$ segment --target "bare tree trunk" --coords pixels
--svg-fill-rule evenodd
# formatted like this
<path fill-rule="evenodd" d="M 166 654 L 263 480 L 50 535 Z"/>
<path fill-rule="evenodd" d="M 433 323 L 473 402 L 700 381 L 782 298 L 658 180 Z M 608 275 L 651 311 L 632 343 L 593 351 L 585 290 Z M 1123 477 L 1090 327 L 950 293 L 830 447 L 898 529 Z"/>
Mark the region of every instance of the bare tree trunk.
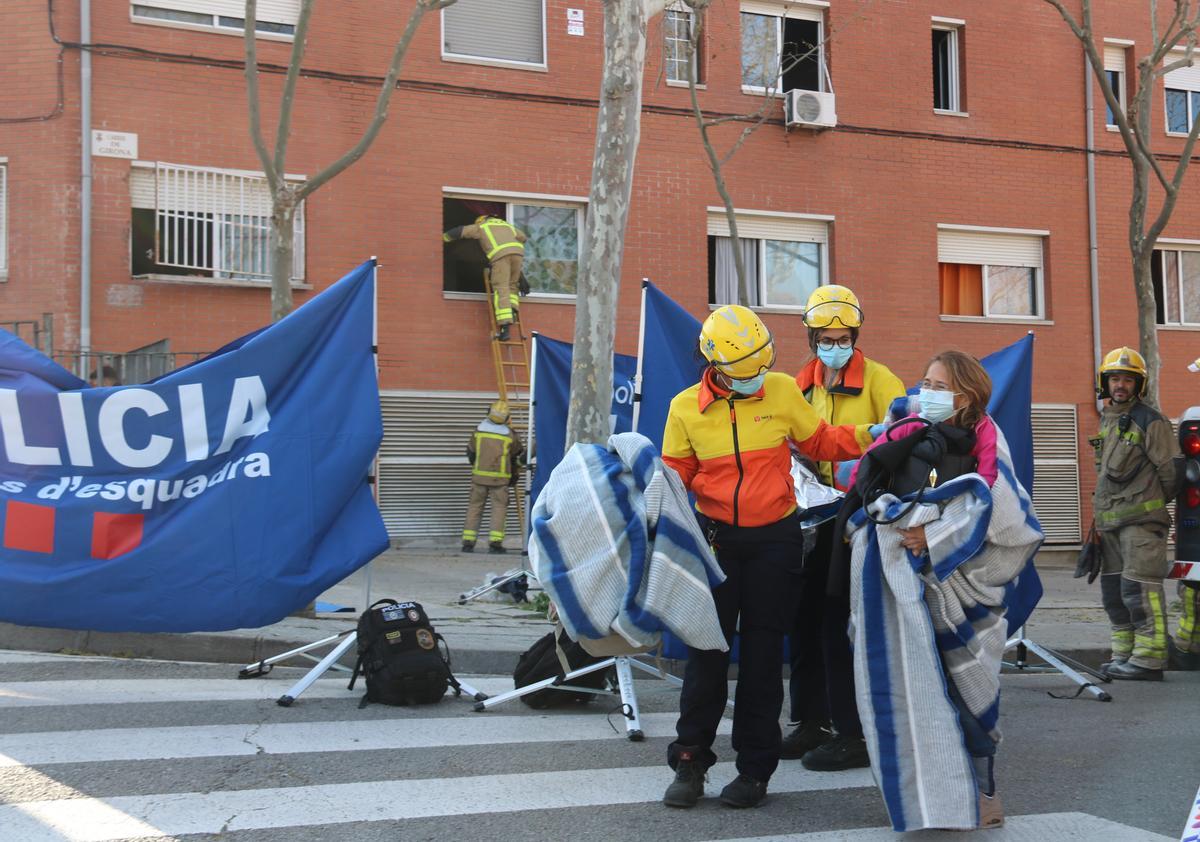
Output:
<path fill-rule="evenodd" d="M 273 210 L 270 243 L 272 262 L 272 278 L 271 299 L 272 321 L 277 322 L 290 313 L 293 306 L 291 279 L 293 275 L 294 257 L 295 201 L 275 200 Z"/>
<path fill-rule="evenodd" d="M 594 158 L 582 257 L 577 287 L 573 361 L 566 438 L 567 448 L 576 442 L 603 442 L 609 436 L 612 393 L 612 361 L 625 232 L 630 202 L 635 158 L 639 139 L 643 73 L 645 61 L 647 10 L 643 0 L 605 0 L 605 51 Z"/>

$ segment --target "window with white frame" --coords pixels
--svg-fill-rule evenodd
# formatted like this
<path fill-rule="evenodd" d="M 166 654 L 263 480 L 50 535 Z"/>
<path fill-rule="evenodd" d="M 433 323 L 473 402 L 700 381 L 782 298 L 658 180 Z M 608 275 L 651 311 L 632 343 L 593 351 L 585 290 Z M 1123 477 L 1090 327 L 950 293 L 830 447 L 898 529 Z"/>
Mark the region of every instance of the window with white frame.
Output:
<path fill-rule="evenodd" d="M 131 18 L 134 22 L 172 25 L 187 28 L 207 29 L 240 34 L 245 30 L 245 0 L 145 0 L 131 3 Z M 299 15 L 301 0 L 260 0 L 256 8 L 256 31 L 262 34 L 293 35 Z"/>
<path fill-rule="evenodd" d="M 1044 318 L 1043 272 L 1043 241 L 1048 232 L 1021 232 L 990 230 L 967 226 L 939 226 L 938 235 L 939 283 L 942 315 L 993 318 Z"/>
<path fill-rule="evenodd" d="M 688 83 L 688 55 L 691 49 L 691 38 L 698 25 L 695 11 L 681 3 L 666 10 L 663 19 L 664 41 L 664 61 L 666 78 L 668 82 Z M 693 70 L 697 84 L 702 84 L 704 79 L 703 56 L 703 48 L 697 50 L 693 58 Z"/>
<path fill-rule="evenodd" d="M 7 164 L 6 159 L 0 157 L 0 280 L 7 279 L 8 269 L 7 236 Z"/>
<path fill-rule="evenodd" d="M 442 58 L 545 67 L 545 0 L 459 0 L 442 10 Z"/>
<path fill-rule="evenodd" d="M 1106 78 L 1122 110 L 1127 107 L 1126 89 L 1127 67 L 1127 46 L 1106 42 L 1103 53 L 1104 67 Z M 1117 120 L 1110 105 L 1106 103 L 1106 126 L 1117 127 Z"/>
<path fill-rule="evenodd" d="M 750 93 L 783 92 L 791 90 L 828 91 L 828 81 L 824 37 L 824 9 L 817 6 L 756 0 L 742 0 L 740 5 L 742 90 Z"/>
<path fill-rule="evenodd" d="M 828 234 L 830 217 L 806 217 L 787 215 L 769 215 L 738 211 L 736 215 L 740 247 L 746 279 L 746 305 L 754 307 L 803 308 L 812 292 L 820 285 L 828 282 Z M 710 208 L 707 221 L 708 247 L 709 303 L 717 305 L 741 303 L 735 257 L 728 219 L 724 211 Z"/>
<path fill-rule="evenodd" d="M 1154 250 L 1151 266 L 1156 306 L 1156 320 L 1159 325 L 1179 325 L 1200 326 L 1200 243 Z"/>
<path fill-rule="evenodd" d="M 1192 66 L 1175 69 L 1164 76 L 1166 120 L 1166 128 L 1169 133 L 1185 134 L 1190 131 L 1195 117 L 1200 107 L 1200 56 Z M 1170 54 L 1165 63 L 1169 64 L 1182 58 L 1184 53 L 1176 51 Z"/>
<path fill-rule="evenodd" d="M 272 272 L 271 227 L 272 203 L 267 181 L 261 173 L 205 168 L 159 162 L 147 165 L 135 164 L 131 171 L 131 273 L 135 276 L 169 275 L 244 281 L 269 281 Z M 304 203 L 296 208 L 293 244 L 293 281 L 304 278 L 305 254 Z"/>
<path fill-rule="evenodd" d="M 961 70 L 960 57 L 963 26 L 961 22 L 935 18 L 932 30 L 932 58 L 934 110 L 957 112 L 963 112 L 961 92 Z"/>
<path fill-rule="evenodd" d="M 584 217 L 584 203 L 575 201 L 543 198 L 490 198 L 455 195 L 443 197 L 443 230 L 474 224 L 478 217 L 484 215 L 505 219 L 526 235 L 522 272 L 530 286 L 531 294 L 572 296 L 576 293 Z M 444 248 L 443 287 L 444 292 L 484 293 L 483 274 L 487 262 L 477 240 L 465 239 L 452 242 Z"/>

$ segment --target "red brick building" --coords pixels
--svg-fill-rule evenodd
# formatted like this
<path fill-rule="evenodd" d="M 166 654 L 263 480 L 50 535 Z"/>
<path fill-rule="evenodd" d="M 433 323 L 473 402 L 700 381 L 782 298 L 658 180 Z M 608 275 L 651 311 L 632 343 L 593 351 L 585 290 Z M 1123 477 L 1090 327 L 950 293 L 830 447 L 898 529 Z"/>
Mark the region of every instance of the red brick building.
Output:
<path fill-rule="evenodd" d="M 1076 542 L 1091 472 L 1087 438 L 1095 429 L 1084 61 L 1079 46 L 1053 9 L 1041 0 L 988 4 L 958 0 L 716 0 L 703 25 L 700 101 L 711 114 L 744 115 L 762 105 L 764 85 L 795 92 L 798 126 L 785 126 L 781 104 L 734 156 L 726 168 L 764 318 L 777 335 L 782 368 L 795 371 L 808 356 L 799 308 L 815 283 L 840 281 L 858 292 L 868 315 L 860 346 L 912 383 L 932 352 L 951 346 L 982 355 L 1035 331 L 1039 508 L 1055 542 Z M 379 256 L 380 373 L 388 428 L 381 489 L 390 526 L 397 535 L 454 534 L 465 502 L 464 436 L 496 388 L 489 360 L 486 308 L 466 252 L 443 247 L 439 233 L 484 209 L 513 218 L 534 240 L 526 266 L 535 291 L 521 307 L 525 328 L 569 341 L 573 328 L 573 288 L 589 184 L 602 56 L 602 5 L 596 0 L 463 0 L 426 18 L 406 58 L 387 124 L 366 157 L 309 198 L 297 242 L 298 303 L 371 255 Z M 103 352 L 211 350 L 269 320 L 263 200 L 247 119 L 240 0 L 91 0 L 91 129 L 103 132 L 93 157 L 90 349 Z M 79 350 L 81 322 L 81 64 L 79 3 L 9 0 L 4 5 L 0 70 L 0 322 L 52 322 L 38 340 L 60 354 Z M 680 49 L 690 18 L 672 11 L 649 24 L 642 128 L 620 294 L 617 351 L 635 353 L 640 280 L 647 276 L 699 318 L 727 298 L 730 244 L 690 109 Z M 355 143 L 369 119 L 388 58 L 412 3 L 318 2 L 296 103 L 286 171 L 309 178 Z M 1195 400 L 1185 364 L 1200 354 L 1200 170 L 1190 176 L 1159 255 L 1163 403 L 1173 416 Z M 1097 91 L 1094 120 L 1100 343 L 1104 349 L 1138 341 L 1126 238 L 1130 166 Z M 1144 2 L 1097 0 L 1096 29 L 1115 79 L 1127 87 L 1150 42 Z M 259 51 L 264 119 L 269 145 L 300 0 L 261 0 Z M 1200 90 L 1200 69 L 1172 73 L 1153 116 L 1156 148 L 1178 153 Z M 778 80 L 771 79 L 771 60 L 797 43 L 816 43 Z M 731 122 L 715 133 L 726 148 L 747 123 Z"/>

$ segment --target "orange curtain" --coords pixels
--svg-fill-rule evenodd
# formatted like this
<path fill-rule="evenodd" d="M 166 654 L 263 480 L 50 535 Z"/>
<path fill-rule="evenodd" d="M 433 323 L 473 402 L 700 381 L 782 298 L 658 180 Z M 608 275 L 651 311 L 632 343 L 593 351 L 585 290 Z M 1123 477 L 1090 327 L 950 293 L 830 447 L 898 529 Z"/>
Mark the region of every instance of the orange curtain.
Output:
<path fill-rule="evenodd" d="M 984 314 L 982 296 L 982 267 L 978 265 L 946 263 L 939 263 L 939 275 L 941 306 L 941 314 L 946 315 L 980 316 Z"/>

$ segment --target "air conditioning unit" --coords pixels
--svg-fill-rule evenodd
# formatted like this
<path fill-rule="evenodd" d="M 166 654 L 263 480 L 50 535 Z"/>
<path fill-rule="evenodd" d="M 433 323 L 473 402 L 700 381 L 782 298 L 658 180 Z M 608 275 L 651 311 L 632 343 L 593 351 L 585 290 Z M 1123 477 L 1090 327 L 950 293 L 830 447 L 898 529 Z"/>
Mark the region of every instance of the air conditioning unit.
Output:
<path fill-rule="evenodd" d="M 835 95 L 831 92 L 821 92 L 795 89 L 785 92 L 785 119 L 787 127 L 836 127 Z"/>

